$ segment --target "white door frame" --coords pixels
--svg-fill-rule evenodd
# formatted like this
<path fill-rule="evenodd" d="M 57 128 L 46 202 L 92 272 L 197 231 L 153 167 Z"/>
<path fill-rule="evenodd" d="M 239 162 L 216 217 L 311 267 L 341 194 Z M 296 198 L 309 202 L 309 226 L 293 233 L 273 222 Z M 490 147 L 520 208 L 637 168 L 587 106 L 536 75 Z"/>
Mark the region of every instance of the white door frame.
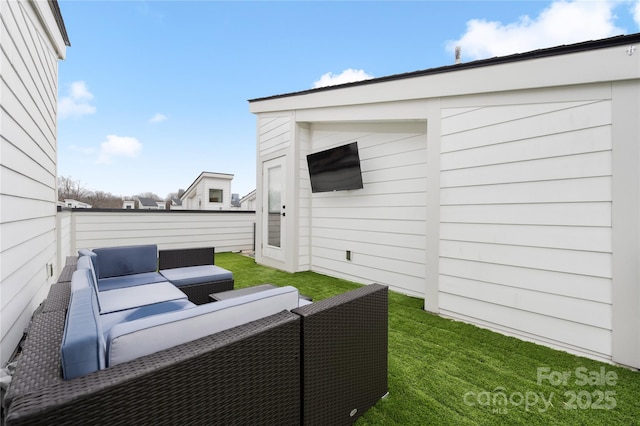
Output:
<path fill-rule="evenodd" d="M 262 181 L 263 191 L 262 214 L 262 255 L 280 261 L 284 261 L 285 246 L 286 194 L 285 163 L 286 157 L 282 156 L 262 162 Z"/>

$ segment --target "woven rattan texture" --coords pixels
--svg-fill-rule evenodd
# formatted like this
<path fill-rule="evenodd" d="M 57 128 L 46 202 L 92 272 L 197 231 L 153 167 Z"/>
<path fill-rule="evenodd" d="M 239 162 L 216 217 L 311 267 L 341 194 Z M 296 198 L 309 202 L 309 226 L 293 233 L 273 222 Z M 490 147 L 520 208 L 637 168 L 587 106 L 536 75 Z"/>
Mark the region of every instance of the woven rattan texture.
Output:
<path fill-rule="evenodd" d="M 294 310 L 303 317 L 302 329 L 303 341 L 303 424 L 308 425 L 349 425 L 387 393 L 388 317 L 388 289 L 384 286 L 373 284 L 353 291 Z"/>
<path fill-rule="evenodd" d="M 73 272 L 77 269 L 77 263 L 73 263 L 75 264 L 67 264 L 63 269 L 58 279 L 58 282 L 70 282 L 72 277 Z"/>
<path fill-rule="evenodd" d="M 115 425 L 122 424 L 185 424 L 294 425 L 300 422 L 300 351 L 300 318 L 286 311 L 273 316 L 244 325 L 69 381 L 61 380 L 53 384 L 40 386 L 37 392 L 15 395 L 6 420 L 6 425 L 69 424 Z"/>
<path fill-rule="evenodd" d="M 186 294 L 191 302 L 198 305 L 210 302 L 209 295 L 213 293 L 217 293 L 229 290 L 233 290 L 234 286 L 234 279 L 223 280 L 178 287 L 182 291 Z"/>
<path fill-rule="evenodd" d="M 5 406 L 9 406 L 14 397 L 40 391 L 42 388 L 62 381 L 60 366 L 60 347 L 62 340 L 66 311 L 58 311 L 56 312 L 42 312 L 35 315 L 31 322 L 26 340 L 18 360 L 16 371 L 4 401 Z"/>
<path fill-rule="evenodd" d="M 206 248 L 193 248 L 183 249 L 161 250 L 159 252 L 159 270 L 183 267 L 206 265 L 213 265 L 215 252 L 214 247 L 210 247 Z"/>
<path fill-rule="evenodd" d="M 68 307 L 70 296 L 70 282 L 60 282 L 51 286 L 47 297 L 44 302 L 42 312 L 66 311 Z"/>

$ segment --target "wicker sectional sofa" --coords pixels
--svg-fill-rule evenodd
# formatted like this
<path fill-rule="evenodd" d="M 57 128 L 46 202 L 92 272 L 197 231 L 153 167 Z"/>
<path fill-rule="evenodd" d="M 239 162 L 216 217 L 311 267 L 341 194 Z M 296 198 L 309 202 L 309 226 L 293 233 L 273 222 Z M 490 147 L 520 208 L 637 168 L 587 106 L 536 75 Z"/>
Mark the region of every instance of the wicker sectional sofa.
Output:
<path fill-rule="evenodd" d="M 61 348 L 71 293 L 69 280 L 76 268 L 71 262 L 64 270 L 58 283 L 52 286 L 46 300 L 34 315 L 12 382 L 5 399 L 6 424 L 214 424 L 331 425 L 350 424 L 387 393 L 387 287 L 375 284 L 297 308 L 286 310 L 184 343 L 65 381 L 61 370 Z"/>
<path fill-rule="evenodd" d="M 207 303 L 209 294 L 233 289 L 234 284 L 233 275 L 230 271 L 214 265 L 215 248 L 211 247 L 179 249 L 159 250 L 155 244 L 98 248 L 91 250 L 83 249 L 79 251 L 80 256 L 87 256 L 91 258 L 96 280 L 101 291 L 115 290 L 125 287 L 153 284 L 160 282 L 169 282 L 180 289 L 192 303 L 199 304 Z"/>

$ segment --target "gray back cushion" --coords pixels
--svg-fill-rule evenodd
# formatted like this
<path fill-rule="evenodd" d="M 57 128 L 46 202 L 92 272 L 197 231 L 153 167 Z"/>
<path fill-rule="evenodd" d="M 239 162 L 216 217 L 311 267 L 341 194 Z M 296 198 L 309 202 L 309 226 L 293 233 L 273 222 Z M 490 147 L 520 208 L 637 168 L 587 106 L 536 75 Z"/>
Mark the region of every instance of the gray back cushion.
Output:
<path fill-rule="evenodd" d="M 98 273 L 98 279 L 127 275 L 142 273 L 153 272 L 157 270 L 157 245 L 139 245 L 137 246 L 128 246 L 101 248 L 94 249 L 93 252 L 97 254 L 98 268 L 96 272 Z"/>

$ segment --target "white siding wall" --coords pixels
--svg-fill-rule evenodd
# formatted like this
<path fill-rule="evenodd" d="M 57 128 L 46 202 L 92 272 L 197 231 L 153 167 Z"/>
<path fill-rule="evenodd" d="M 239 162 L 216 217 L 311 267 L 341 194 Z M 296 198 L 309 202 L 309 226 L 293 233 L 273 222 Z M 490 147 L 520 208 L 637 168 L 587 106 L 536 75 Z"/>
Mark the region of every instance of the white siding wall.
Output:
<path fill-rule="evenodd" d="M 299 173 L 296 182 L 297 197 L 298 205 L 297 214 L 299 214 L 297 232 L 298 266 L 297 271 L 306 271 L 311 270 L 311 238 L 312 196 L 308 170 L 308 165 L 306 159 L 307 155 L 311 153 L 311 143 L 312 133 L 310 129 L 310 124 L 306 123 L 298 123 L 297 141 L 296 145 L 298 150 L 297 156 Z"/>
<path fill-rule="evenodd" d="M 426 122 L 393 122 L 389 123 L 315 123 L 310 126 L 312 153 L 354 141 L 358 141 L 364 188 L 359 190 L 311 194 L 311 208 L 301 210 L 310 212 L 311 230 L 311 269 L 317 272 L 365 283 L 379 282 L 404 293 L 420 296 L 424 294 L 425 273 L 426 211 Z M 310 185 L 302 151 L 301 156 L 301 182 L 302 192 L 308 194 Z M 351 261 L 346 260 L 346 249 L 351 251 Z"/>
<path fill-rule="evenodd" d="M 260 116 L 258 122 L 258 158 L 268 156 L 273 153 L 286 148 L 290 146 L 291 142 L 291 114 L 278 115 L 274 116 L 266 114 Z"/>
<path fill-rule="evenodd" d="M 238 211 L 228 212 L 193 212 L 127 211 L 123 210 L 112 212 L 86 211 L 74 211 L 72 214 L 71 237 L 72 246 L 70 255 L 75 255 L 78 249 L 143 244 L 157 244 L 160 249 L 203 247 L 214 246 L 217 252 L 248 250 L 253 248 L 255 213 Z"/>
<path fill-rule="evenodd" d="M 76 253 L 72 251 L 72 242 L 71 238 L 73 230 L 72 229 L 72 212 L 68 210 L 58 212 L 57 217 L 57 255 L 58 265 L 65 265 L 67 255 L 68 256 L 75 255 Z"/>
<path fill-rule="evenodd" d="M 43 28 L 43 22 L 47 25 L 54 21 L 48 3 L 35 4 L 26 2 L 2 1 L 0 5 L 1 34 L 0 83 L 1 102 L 0 111 L 0 235 L 0 365 L 4 365 L 16 347 L 34 310 L 47 294 L 48 284 L 55 281 L 47 272 L 47 264 L 54 264 L 54 276 L 58 273 L 56 250 L 56 145 L 57 61 L 64 46 L 54 45 L 48 35 L 57 32 L 57 28 Z M 48 16 L 39 16 L 34 7 Z M 59 35 L 53 39 L 60 41 Z"/>
<path fill-rule="evenodd" d="M 470 98 L 464 100 L 464 106 L 443 108 L 441 148 L 441 201 L 439 307 L 442 314 L 483 325 L 525 338 L 546 342 L 551 345 L 601 358 L 611 358 L 611 293 L 612 277 L 611 178 L 611 103 L 606 86 L 565 90 L 565 101 L 543 102 L 544 93 L 519 94 L 520 102 L 505 96 L 503 104 Z"/>
<path fill-rule="evenodd" d="M 263 264 L 293 272 L 300 270 L 295 263 L 295 249 L 293 242 L 293 231 L 296 226 L 295 221 L 296 211 L 293 193 L 297 189 L 291 184 L 294 180 L 293 166 L 285 166 L 284 184 L 285 188 L 284 199 L 287 203 L 287 219 L 284 223 L 284 232 L 285 238 L 283 243 L 287 258 L 283 259 L 277 259 L 263 254 L 264 245 L 263 241 L 264 225 L 261 211 L 263 207 L 263 163 L 281 156 L 286 156 L 291 163 L 294 159 L 292 149 L 295 148 L 292 143 L 295 129 L 294 114 L 289 112 L 272 114 L 260 114 L 257 121 L 257 167 L 256 174 L 257 178 L 256 209 L 259 218 L 256 223 L 256 261 Z"/>
<path fill-rule="evenodd" d="M 203 187 L 203 209 L 208 210 L 227 210 L 231 208 L 231 180 L 227 179 L 205 178 L 202 183 Z M 209 189 L 221 189 L 223 192 L 223 201 L 214 203 L 209 201 Z"/>

